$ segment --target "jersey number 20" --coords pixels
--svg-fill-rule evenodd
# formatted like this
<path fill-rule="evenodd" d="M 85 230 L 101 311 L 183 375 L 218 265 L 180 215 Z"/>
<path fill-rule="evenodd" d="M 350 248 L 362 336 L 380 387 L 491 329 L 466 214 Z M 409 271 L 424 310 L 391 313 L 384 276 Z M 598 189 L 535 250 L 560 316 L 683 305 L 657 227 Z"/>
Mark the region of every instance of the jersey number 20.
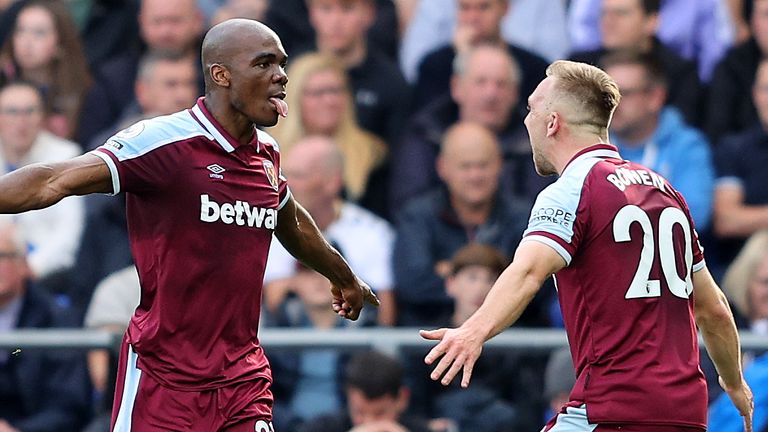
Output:
<path fill-rule="evenodd" d="M 674 207 L 667 207 L 661 212 L 658 223 L 658 251 L 663 275 L 672 294 L 678 297 L 687 299 L 692 291 L 691 271 L 693 259 L 693 253 L 691 243 L 691 228 L 688 220 L 683 211 Z M 613 227 L 614 240 L 618 243 L 631 241 L 630 228 L 633 223 L 639 223 L 643 232 L 643 244 L 637 269 L 625 295 L 626 299 L 657 297 L 661 295 L 660 280 L 650 280 L 650 274 L 655 255 L 655 235 L 650 218 L 644 210 L 635 205 L 626 205 L 619 210 L 614 218 Z M 675 254 L 673 242 L 673 229 L 675 224 L 680 225 L 684 234 L 684 254 L 686 274 L 684 279 L 680 278 L 677 271 L 677 258 Z"/>

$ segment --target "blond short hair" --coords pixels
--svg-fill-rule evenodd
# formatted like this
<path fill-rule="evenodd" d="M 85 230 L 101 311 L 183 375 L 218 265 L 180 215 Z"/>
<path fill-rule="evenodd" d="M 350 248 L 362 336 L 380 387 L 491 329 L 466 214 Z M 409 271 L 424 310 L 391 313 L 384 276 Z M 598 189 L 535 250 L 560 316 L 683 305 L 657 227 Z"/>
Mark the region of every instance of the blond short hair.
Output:
<path fill-rule="evenodd" d="M 546 75 L 557 79 L 556 88 L 560 94 L 568 98 L 570 103 L 584 116 L 578 119 L 578 123 L 594 126 L 603 129 L 607 129 L 614 111 L 618 105 L 621 97 L 617 84 L 607 73 L 597 67 L 583 63 L 563 60 L 559 60 L 551 64 L 546 71 Z"/>

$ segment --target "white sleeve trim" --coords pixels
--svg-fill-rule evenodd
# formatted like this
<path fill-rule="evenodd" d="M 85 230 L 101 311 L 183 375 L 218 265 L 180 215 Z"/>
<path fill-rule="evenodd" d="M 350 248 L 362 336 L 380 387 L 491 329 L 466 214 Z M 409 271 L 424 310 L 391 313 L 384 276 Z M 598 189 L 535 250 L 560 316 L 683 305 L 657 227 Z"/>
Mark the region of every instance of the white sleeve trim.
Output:
<path fill-rule="evenodd" d="M 528 241 L 537 241 L 546 245 L 550 247 L 556 251 L 565 261 L 566 265 L 570 265 L 572 258 L 565 248 L 564 248 L 557 242 L 545 236 L 539 235 L 531 235 L 523 237 L 521 243 Z"/>
<path fill-rule="evenodd" d="M 706 264 L 705 260 L 702 259 L 701 261 L 693 265 L 692 269 L 693 273 L 697 272 L 703 269 L 706 265 Z"/>
<path fill-rule="evenodd" d="M 279 205 L 277 209 L 278 211 L 282 209 L 288 201 L 291 196 L 291 192 L 289 188 L 287 186 L 286 188 L 286 195 L 283 199 Z"/>
<path fill-rule="evenodd" d="M 121 186 L 117 167 L 112 159 L 106 154 L 99 151 L 95 150 L 90 152 L 103 160 L 107 165 L 110 171 L 112 181 L 113 191 L 110 195 L 116 195 L 120 193 Z"/>

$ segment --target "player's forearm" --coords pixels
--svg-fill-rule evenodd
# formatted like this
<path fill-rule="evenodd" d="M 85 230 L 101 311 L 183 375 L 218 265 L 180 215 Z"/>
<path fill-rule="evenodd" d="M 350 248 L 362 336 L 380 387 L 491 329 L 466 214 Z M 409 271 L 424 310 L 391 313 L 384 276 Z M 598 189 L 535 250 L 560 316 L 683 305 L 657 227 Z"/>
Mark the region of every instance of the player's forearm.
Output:
<path fill-rule="evenodd" d="M 740 344 L 736 326 L 725 297 L 720 291 L 720 300 L 718 306 L 712 308 L 708 311 L 697 310 L 696 321 L 702 335 L 710 357 L 713 361 L 718 372 L 727 386 L 732 387 L 740 385 L 742 378 Z"/>
<path fill-rule="evenodd" d="M 740 206 L 723 209 L 718 209 L 715 214 L 714 228 L 717 234 L 722 237 L 746 237 L 759 230 L 768 228 L 768 206 L 748 206 L 740 205 Z"/>
<path fill-rule="evenodd" d="M 334 284 L 345 284 L 354 280 L 355 276 L 342 256 L 326 241 L 310 216 L 300 205 L 296 204 L 295 218 L 286 229 L 280 229 L 279 238 L 286 250 L 305 265 L 313 269 L 327 278 Z"/>
<path fill-rule="evenodd" d="M 64 197 L 48 187 L 55 172 L 49 165 L 35 164 L 24 167 L 0 177 L 0 213 L 17 213 L 47 207 L 59 201 Z"/>
<path fill-rule="evenodd" d="M 464 325 L 473 328 L 487 340 L 506 329 L 517 321 L 540 287 L 543 281 L 540 276 L 535 275 L 530 268 L 522 268 L 513 263 L 501 275 L 495 283 L 482 305 L 467 321 Z"/>

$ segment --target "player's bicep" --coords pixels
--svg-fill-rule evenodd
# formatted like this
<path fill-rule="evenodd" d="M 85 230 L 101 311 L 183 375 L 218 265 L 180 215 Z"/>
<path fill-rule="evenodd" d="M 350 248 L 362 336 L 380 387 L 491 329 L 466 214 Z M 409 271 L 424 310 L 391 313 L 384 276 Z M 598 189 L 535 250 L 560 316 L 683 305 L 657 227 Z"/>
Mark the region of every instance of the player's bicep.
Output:
<path fill-rule="evenodd" d="M 289 195 L 278 213 L 278 219 L 274 234 L 284 247 L 293 255 L 295 249 L 300 246 L 304 238 L 302 227 L 303 224 L 311 224 L 312 222 L 305 210 L 297 203 L 293 197 Z"/>
<path fill-rule="evenodd" d="M 694 290 L 694 311 L 697 324 L 700 326 L 708 322 L 717 321 L 718 317 L 729 313 L 728 304 L 725 295 L 714 280 L 706 266 L 693 273 L 692 279 Z"/>
<path fill-rule="evenodd" d="M 553 247 L 548 243 L 531 239 L 521 243 L 516 250 L 512 266 L 518 267 L 521 272 L 542 282 L 550 276 L 563 268 L 567 265 L 565 258 Z"/>
<path fill-rule="evenodd" d="M 84 195 L 92 193 L 111 193 L 113 190 L 111 173 L 106 163 L 100 158 L 92 154 L 85 154 L 69 160 L 57 163 L 52 165 L 53 171 L 49 185 L 53 192 L 64 196 L 77 195 Z"/>

